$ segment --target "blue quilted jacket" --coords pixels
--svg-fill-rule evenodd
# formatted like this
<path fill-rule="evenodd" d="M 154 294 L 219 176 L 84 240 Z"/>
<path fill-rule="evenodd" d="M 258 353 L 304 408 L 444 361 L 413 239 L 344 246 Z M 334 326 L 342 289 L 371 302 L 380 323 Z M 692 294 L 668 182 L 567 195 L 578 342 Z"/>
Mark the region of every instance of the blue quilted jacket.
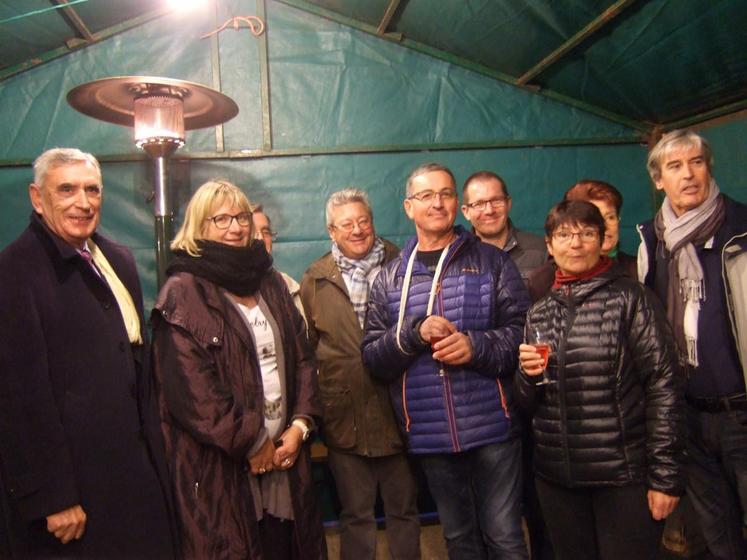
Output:
<path fill-rule="evenodd" d="M 429 345 L 421 340 L 415 329 L 418 322 L 425 316 L 433 275 L 419 262 L 415 260 L 399 345 L 396 339 L 398 313 L 407 262 L 417 243 L 416 238 L 409 239 L 400 255 L 382 269 L 371 290 L 362 350 L 364 363 L 375 378 L 388 382 L 397 419 L 407 438 L 410 451 L 415 454 L 438 453 L 454 453 L 505 440 L 515 435 L 511 412 L 510 382 L 517 365 L 518 347 L 521 340 L 529 299 L 519 272 L 507 254 L 481 241 L 457 225 L 457 240 L 449 247 L 432 313 L 444 316 L 470 337 L 473 353 L 472 362 L 461 366 L 447 366 L 447 375 L 440 377 Z"/>

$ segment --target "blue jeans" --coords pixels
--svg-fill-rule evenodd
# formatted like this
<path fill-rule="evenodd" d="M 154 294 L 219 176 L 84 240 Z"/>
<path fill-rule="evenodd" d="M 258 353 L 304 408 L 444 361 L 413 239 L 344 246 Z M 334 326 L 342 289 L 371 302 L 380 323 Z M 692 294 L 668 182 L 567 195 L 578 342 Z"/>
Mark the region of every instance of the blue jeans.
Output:
<path fill-rule="evenodd" d="M 520 439 L 515 438 L 505 442 L 487 445 L 460 453 L 425 455 L 420 457 L 431 494 L 436 503 L 450 560 L 482 560 L 487 558 L 516 559 L 527 559 L 527 551 L 521 525 L 521 504 L 522 484 Z"/>
<path fill-rule="evenodd" d="M 689 438 L 688 445 L 689 461 L 687 470 L 688 480 L 687 490 L 698 518 L 711 555 L 720 559 L 738 559 L 747 558 L 747 545 L 743 539 L 742 528 L 745 524 L 747 511 L 747 411 L 701 412 L 688 405 L 688 420 Z"/>

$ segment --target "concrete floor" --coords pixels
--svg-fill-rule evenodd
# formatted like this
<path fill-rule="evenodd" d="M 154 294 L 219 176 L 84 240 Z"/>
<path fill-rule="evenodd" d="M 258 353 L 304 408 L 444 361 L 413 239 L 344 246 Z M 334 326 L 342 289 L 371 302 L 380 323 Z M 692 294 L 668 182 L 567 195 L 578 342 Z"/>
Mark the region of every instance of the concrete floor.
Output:
<path fill-rule="evenodd" d="M 442 534 L 440 525 L 436 524 L 422 526 L 420 539 L 422 560 L 449 560 Z M 329 560 L 340 560 L 339 528 L 330 528 L 325 530 Z M 671 552 L 663 546 L 657 560 L 681 560 L 685 558 L 692 560 L 702 560 L 706 557 L 704 552 L 693 554 Z M 376 560 L 390 560 L 385 530 L 378 530 L 377 535 L 377 549 Z"/>
<path fill-rule="evenodd" d="M 421 534 L 420 539 L 422 560 L 446 560 L 448 559 L 440 525 L 427 525 L 421 527 Z M 325 531 L 328 551 L 328 560 L 340 560 L 339 528 L 330 528 Z M 377 543 L 376 560 L 390 560 L 385 529 L 377 531 Z"/>

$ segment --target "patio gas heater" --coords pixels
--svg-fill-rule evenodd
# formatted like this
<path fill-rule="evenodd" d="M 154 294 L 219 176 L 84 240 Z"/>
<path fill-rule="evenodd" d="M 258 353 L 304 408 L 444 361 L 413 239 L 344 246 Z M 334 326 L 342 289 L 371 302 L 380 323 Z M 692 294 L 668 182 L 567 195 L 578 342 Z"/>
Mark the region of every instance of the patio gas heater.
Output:
<path fill-rule="evenodd" d="M 173 216 L 168 188 L 169 172 L 169 160 L 173 153 L 185 143 L 185 131 L 219 125 L 238 115 L 238 107 L 232 99 L 217 91 L 200 84 L 168 78 L 139 76 L 126 76 L 100 79 L 77 86 L 68 92 L 67 99 L 70 105 L 82 113 L 100 120 L 134 128 L 135 144 L 153 159 L 155 203 L 154 207 L 157 273 L 159 290 L 165 280 L 165 274 L 169 259 L 169 243 L 172 236 Z"/>

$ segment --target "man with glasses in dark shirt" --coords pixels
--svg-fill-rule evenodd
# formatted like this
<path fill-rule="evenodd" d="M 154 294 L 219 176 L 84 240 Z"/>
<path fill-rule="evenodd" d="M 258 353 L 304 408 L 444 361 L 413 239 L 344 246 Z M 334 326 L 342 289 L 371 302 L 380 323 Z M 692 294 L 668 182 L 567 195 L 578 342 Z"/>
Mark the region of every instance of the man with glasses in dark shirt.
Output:
<path fill-rule="evenodd" d="M 463 204 L 461 208 L 464 217 L 472 224 L 474 232 L 481 240 L 507 252 L 519 270 L 525 282 L 530 274 L 547 260 L 547 250 L 543 237 L 516 228 L 509 217 L 512 206 L 512 201 L 505 183 L 501 177 L 490 171 L 478 171 L 470 176 L 465 182 L 463 188 Z"/>

